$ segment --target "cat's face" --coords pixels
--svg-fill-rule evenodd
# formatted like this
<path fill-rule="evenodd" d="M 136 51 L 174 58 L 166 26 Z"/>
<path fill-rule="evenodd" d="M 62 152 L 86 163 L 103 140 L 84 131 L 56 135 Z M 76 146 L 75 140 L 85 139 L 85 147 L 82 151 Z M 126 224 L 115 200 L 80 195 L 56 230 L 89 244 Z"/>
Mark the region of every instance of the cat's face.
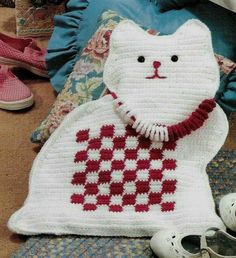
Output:
<path fill-rule="evenodd" d="M 179 28 L 174 34 L 167 36 L 154 36 L 149 34 L 134 23 L 130 21 L 121 22 L 112 33 L 110 43 L 110 50 L 104 73 L 104 80 L 108 88 L 124 99 L 128 102 L 134 98 L 136 103 L 144 106 L 144 107 L 153 105 L 162 112 L 169 113 L 164 106 L 169 103 L 177 103 L 192 102 L 192 106 L 207 98 L 213 98 L 217 89 L 219 81 L 219 73 L 217 64 L 214 57 L 209 29 L 202 23 L 196 20 L 190 20 Z M 131 104 L 135 109 L 135 104 Z"/>

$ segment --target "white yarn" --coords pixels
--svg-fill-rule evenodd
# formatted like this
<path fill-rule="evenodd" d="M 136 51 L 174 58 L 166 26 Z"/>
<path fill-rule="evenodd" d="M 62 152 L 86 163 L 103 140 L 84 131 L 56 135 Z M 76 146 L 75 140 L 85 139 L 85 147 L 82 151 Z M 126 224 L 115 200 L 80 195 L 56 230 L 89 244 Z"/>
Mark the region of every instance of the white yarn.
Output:
<path fill-rule="evenodd" d="M 225 228 L 222 222 L 216 213 L 207 175 L 205 172 L 207 164 L 217 153 L 223 144 L 228 130 L 227 118 L 219 106 L 212 111 L 202 127 L 176 142 L 168 142 L 168 126 L 179 123 L 188 117 L 204 99 L 213 98 L 219 83 L 219 72 L 213 54 L 208 27 L 198 21 L 191 20 L 179 28 L 175 34 L 168 36 L 150 36 L 131 21 L 121 22 L 113 32 L 110 41 L 110 49 L 104 72 L 104 80 L 110 91 L 115 92 L 120 99 L 115 99 L 116 107 L 111 94 L 98 100 L 82 105 L 71 112 L 51 136 L 35 159 L 31 172 L 28 197 L 22 208 L 13 214 L 9 220 L 8 227 L 15 232 L 28 235 L 45 233 L 108 236 L 127 236 L 132 237 L 151 236 L 160 229 L 173 228 L 181 232 L 201 234 L 209 227 Z M 166 79 L 145 79 L 153 75 L 153 61 L 161 63 L 158 76 Z M 179 63 L 172 63 L 171 55 L 179 55 Z M 136 58 L 143 55 L 146 63 L 139 63 Z M 126 125 L 132 123 L 133 129 Z M 123 106 L 119 103 L 122 99 Z"/>

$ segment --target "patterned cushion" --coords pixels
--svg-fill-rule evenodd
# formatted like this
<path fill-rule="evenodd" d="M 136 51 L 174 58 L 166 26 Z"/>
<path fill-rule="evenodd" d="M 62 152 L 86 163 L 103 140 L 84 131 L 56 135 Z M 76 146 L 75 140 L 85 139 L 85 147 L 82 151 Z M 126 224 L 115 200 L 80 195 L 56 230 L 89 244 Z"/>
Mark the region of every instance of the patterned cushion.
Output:
<path fill-rule="evenodd" d="M 66 115 L 68 113 L 78 106 L 89 101 L 99 99 L 105 92 L 105 86 L 102 79 L 103 68 L 108 52 L 109 37 L 113 29 L 119 22 L 122 18 L 113 12 L 107 12 L 103 14 L 99 23 L 99 27 L 83 51 L 80 59 L 76 63 L 73 70 L 65 84 L 64 88 L 57 98 L 51 110 L 46 118 L 37 129 L 33 133 L 31 138 L 32 142 L 45 142 L 51 134 L 60 124 Z"/>
<path fill-rule="evenodd" d="M 47 3 L 39 7 L 34 6 L 33 2 L 29 0 L 16 0 L 15 5 L 16 3 L 16 27 L 18 36 L 49 36 L 52 32 L 54 25 L 54 16 L 57 14 L 61 14 L 65 11 L 64 3 L 57 5 L 51 3 Z"/>
<path fill-rule="evenodd" d="M 102 15 L 98 24 L 98 28 L 89 42 L 82 52 L 81 57 L 76 63 L 73 70 L 65 84 L 64 88 L 57 98 L 51 110 L 48 115 L 38 128 L 33 133 L 31 138 L 32 142 L 40 142 L 42 143 L 46 141 L 54 130 L 58 127 L 66 115 L 76 107 L 89 101 L 98 99 L 106 93 L 105 86 L 103 82 L 103 69 L 108 53 L 109 39 L 112 31 L 119 22 L 124 19 L 116 13 L 112 11 L 107 11 Z M 149 30 L 150 33 L 156 33 L 155 31 Z"/>

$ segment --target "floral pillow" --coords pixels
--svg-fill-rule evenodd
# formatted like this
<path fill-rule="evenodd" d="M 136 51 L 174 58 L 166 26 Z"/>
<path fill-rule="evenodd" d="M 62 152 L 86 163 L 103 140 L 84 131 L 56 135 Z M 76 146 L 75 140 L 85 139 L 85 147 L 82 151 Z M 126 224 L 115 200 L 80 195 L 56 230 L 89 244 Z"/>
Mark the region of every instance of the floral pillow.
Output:
<path fill-rule="evenodd" d="M 108 11 L 103 13 L 99 22 L 99 27 L 82 52 L 81 57 L 75 64 L 72 72 L 68 78 L 63 89 L 57 98 L 51 110 L 45 119 L 37 129 L 32 134 L 31 141 L 37 143 L 44 143 L 60 124 L 66 115 L 76 107 L 89 101 L 98 99 L 104 95 L 107 91 L 103 82 L 103 69 L 109 50 L 109 39 L 112 31 L 119 22 L 124 19 L 115 12 L 113 11 Z M 148 30 L 149 33 L 156 34 L 157 32 L 153 30 Z"/>
<path fill-rule="evenodd" d="M 124 19 L 116 13 L 112 11 L 108 11 L 103 14 L 99 22 L 99 26 L 97 30 L 82 52 L 81 57 L 76 63 L 72 72 L 68 78 L 63 89 L 57 98 L 50 112 L 38 128 L 32 133 L 31 140 L 33 142 L 37 142 L 44 143 L 60 124 L 66 115 L 76 107 L 89 101 L 98 99 L 106 93 L 105 86 L 103 82 L 103 70 L 104 64 L 108 55 L 109 47 L 109 39 L 112 31 L 119 22 Z"/>

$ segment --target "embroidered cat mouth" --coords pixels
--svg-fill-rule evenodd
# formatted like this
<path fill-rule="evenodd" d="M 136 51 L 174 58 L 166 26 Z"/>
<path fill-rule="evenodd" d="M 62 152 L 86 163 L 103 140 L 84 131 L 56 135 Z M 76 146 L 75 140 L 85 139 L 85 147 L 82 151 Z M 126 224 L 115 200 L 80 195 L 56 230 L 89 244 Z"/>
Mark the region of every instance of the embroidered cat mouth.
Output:
<path fill-rule="evenodd" d="M 154 72 L 155 73 L 151 76 L 144 77 L 147 79 L 165 79 L 168 77 L 164 76 L 160 76 L 157 68 L 156 70 L 155 68 Z"/>
<path fill-rule="evenodd" d="M 117 112 L 120 114 L 124 121 L 131 125 L 131 126 L 136 132 L 153 141 L 162 141 L 160 142 L 176 141 L 181 138 L 182 138 L 203 126 L 204 122 L 208 119 L 209 113 L 211 113 L 216 106 L 215 99 L 207 99 L 203 100 L 195 110 L 185 119 L 177 124 L 169 125 L 160 124 L 156 123 L 146 122 L 136 116 L 133 111 L 129 108 L 125 102 L 121 99 L 113 92 L 111 92 Z"/>

